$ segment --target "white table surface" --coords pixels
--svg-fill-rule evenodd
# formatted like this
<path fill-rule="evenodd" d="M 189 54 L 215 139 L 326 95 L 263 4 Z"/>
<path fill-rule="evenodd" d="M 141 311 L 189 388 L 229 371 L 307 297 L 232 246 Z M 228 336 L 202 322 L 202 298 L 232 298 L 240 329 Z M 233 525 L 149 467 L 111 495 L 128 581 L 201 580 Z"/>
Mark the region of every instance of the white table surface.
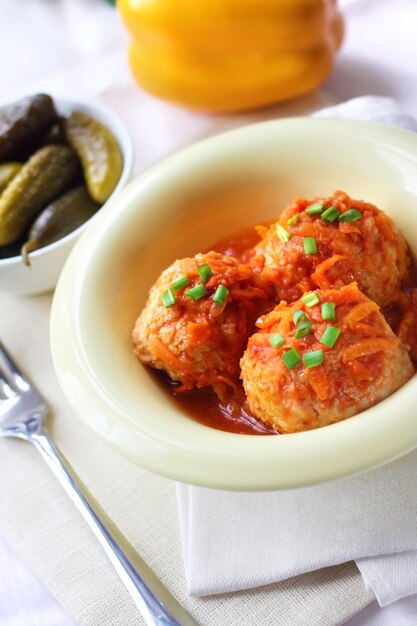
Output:
<path fill-rule="evenodd" d="M 213 117 L 192 113 L 159 101 L 143 93 L 133 84 L 125 58 L 126 35 L 113 9 L 101 0 L 0 0 L 0 57 L 3 61 L 0 74 L 0 101 L 8 101 L 40 90 L 66 97 L 99 97 L 118 111 L 130 127 L 136 146 L 135 171 L 139 172 L 165 155 L 198 138 L 237 125 L 267 118 L 308 113 L 326 104 L 339 102 L 360 95 L 381 95 L 394 97 L 409 114 L 417 115 L 417 40 L 415 33 L 417 22 L 417 0 L 340 0 L 346 17 L 347 27 L 343 48 L 337 59 L 333 73 L 320 91 L 295 101 L 259 112 L 231 117 Z M 0 626 L 74 626 L 73 622 L 15 553 L 0 537 Z M 381 610 L 375 602 L 349 622 L 349 626 L 410 626 L 417 623 L 417 597 L 410 597 Z"/>

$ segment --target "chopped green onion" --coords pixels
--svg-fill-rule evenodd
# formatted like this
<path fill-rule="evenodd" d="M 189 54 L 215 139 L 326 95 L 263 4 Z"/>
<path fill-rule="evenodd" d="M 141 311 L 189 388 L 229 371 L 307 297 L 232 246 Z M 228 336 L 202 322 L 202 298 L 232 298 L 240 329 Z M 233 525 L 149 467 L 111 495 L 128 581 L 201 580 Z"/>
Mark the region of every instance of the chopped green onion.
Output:
<path fill-rule="evenodd" d="M 225 286 L 221 285 L 219 285 L 215 293 L 212 298 L 213 301 L 222 306 L 223 306 L 226 301 L 229 291 Z"/>
<path fill-rule="evenodd" d="M 197 270 L 199 274 L 201 280 L 204 284 L 213 274 L 210 267 L 207 263 L 206 263 L 199 266 L 198 266 Z"/>
<path fill-rule="evenodd" d="M 341 222 L 352 222 L 357 220 L 361 218 L 362 214 L 356 209 L 351 209 L 346 211 L 340 215 L 339 220 Z"/>
<path fill-rule="evenodd" d="M 316 203 L 311 205 L 306 209 L 306 213 L 310 215 L 319 214 L 323 211 L 324 205 L 323 203 Z"/>
<path fill-rule="evenodd" d="M 192 300 L 196 301 L 200 299 L 206 295 L 206 290 L 203 284 L 197 284 L 197 285 L 190 289 L 186 291 L 185 290 L 185 295 L 192 299 Z"/>
<path fill-rule="evenodd" d="M 172 289 L 168 289 L 161 295 L 161 299 L 165 307 L 165 308 L 169 308 L 175 304 L 176 303 L 176 299 Z"/>
<path fill-rule="evenodd" d="M 269 341 L 270 345 L 275 348 L 278 348 L 285 344 L 285 339 L 279 333 L 275 333 L 270 336 Z"/>
<path fill-rule="evenodd" d="M 282 225 L 277 224 L 276 227 L 277 234 L 282 243 L 286 244 L 290 240 L 291 236 L 286 229 L 281 226 Z"/>
<path fill-rule="evenodd" d="M 304 237 L 303 240 L 303 244 L 305 253 L 308 255 L 316 254 L 317 252 L 317 246 L 316 239 L 313 237 Z"/>
<path fill-rule="evenodd" d="M 292 348 L 292 349 L 286 352 L 282 355 L 282 359 L 287 369 L 292 369 L 296 366 L 301 362 L 301 359 L 299 354 L 295 348 Z"/>
<path fill-rule="evenodd" d="M 293 316 L 293 323 L 297 326 L 299 322 L 307 319 L 306 313 L 303 310 L 299 310 L 295 312 Z"/>
<path fill-rule="evenodd" d="M 325 221 L 330 223 L 334 221 L 339 217 L 340 213 L 336 207 L 332 206 L 325 211 L 321 214 L 321 218 Z"/>
<path fill-rule="evenodd" d="M 318 350 L 307 353 L 305 353 L 303 357 L 305 366 L 308 368 L 314 367 L 319 365 L 323 363 L 323 350 L 320 349 Z"/>
<path fill-rule="evenodd" d="M 287 224 L 290 226 L 294 226 L 298 223 L 300 216 L 300 214 L 298 213 L 294 215 L 294 216 L 287 220 Z"/>
<path fill-rule="evenodd" d="M 311 292 L 302 296 L 301 301 L 309 308 L 310 308 L 314 306 L 320 302 L 320 300 L 317 294 L 313 292 Z"/>
<path fill-rule="evenodd" d="M 319 342 L 330 348 L 333 348 L 341 332 L 342 331 L 338 328 L 328 325 L 325 330 Z"/>
<path fill-rule="evenodd" d="M 304 337 L 309 334 L 312 328 L 312 322 L 308 320 L 307 320 L 300 322 L 295 333 L 295 338 L 300 338 Z"/>
<path fill-rule="evenodd" d="M 178 292 L 179 291 L 190 284 L 190 280 L 186 274 L 184 274 L 179 277 L 175 279 L 171 282 L 171 286 L 174 292 Z"/>
<path fill-rule="evenodd" d="M 335 321 L 336 317 L 335 312 L 335 307 L 334 303 L 330 302 L 326 302 L 322 304 L 321 308 L 321 312 L 322 320 L 325 321 Z"/>

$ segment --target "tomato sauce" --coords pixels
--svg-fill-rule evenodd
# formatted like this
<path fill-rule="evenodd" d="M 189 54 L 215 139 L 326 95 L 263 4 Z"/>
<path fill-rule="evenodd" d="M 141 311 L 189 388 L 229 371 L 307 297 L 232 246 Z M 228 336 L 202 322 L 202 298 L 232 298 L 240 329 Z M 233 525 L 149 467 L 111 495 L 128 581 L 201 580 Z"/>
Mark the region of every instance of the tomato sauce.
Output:
<path fill-rule="evenodd" d="M 239 232 L 218 241 L 209 249 L 218 252 L 227 256 L 233 256 L 245 263 L 247 262 L 252 255 L 253 248 L 262 239 L 254 227 L 247 227 Z"/>
<path fill-rule="evenodd" d="M 241 405 L 236 402 L 226 405 L 221 404 L 216 394 L 208 388 L 181 393 L 175 391 L 177 384 L 172 382 L 167 375 L 162 372 L 155 370 L 155 375 L 161 387 L 164 391 L 169 393 L 175 404 L 180 410 L 200 423 L 218 430 L 239 434 L 264 435 L 274 435 L 278 433 L 253 416 Z"/>

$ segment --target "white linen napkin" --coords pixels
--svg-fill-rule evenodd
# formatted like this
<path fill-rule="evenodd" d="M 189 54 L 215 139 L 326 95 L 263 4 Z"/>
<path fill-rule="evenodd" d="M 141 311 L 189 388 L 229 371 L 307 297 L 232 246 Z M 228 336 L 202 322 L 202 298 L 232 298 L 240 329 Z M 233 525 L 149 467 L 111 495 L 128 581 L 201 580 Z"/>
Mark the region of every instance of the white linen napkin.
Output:
<path fill-rule="evenodd" d="M 245 589 L 280 581 L 303 573 L 352 560 L 356 561 L 367 590 L 373 592 L 381 606 L 417 592 L 417 451 L 388 465 L 357 477 L 346 478 L 322 485 L 295 490 L 263 493 L 225 492 L 178 484 L 177 489 L 184 562 L 189 594 L 206 595 Z M 403 113 L 390 98 L 365 96 L 316 112 L 316 116 L 342 117 L 367 120 L 394 125 L 417 131 L 417 121 Z"/>
<path fill-rule="evenodd" d="M 0 538 L 0 626 L 76 626 L 76 624 L 52 596 L 33 572 L 24 564 L 16 553 Z"/>

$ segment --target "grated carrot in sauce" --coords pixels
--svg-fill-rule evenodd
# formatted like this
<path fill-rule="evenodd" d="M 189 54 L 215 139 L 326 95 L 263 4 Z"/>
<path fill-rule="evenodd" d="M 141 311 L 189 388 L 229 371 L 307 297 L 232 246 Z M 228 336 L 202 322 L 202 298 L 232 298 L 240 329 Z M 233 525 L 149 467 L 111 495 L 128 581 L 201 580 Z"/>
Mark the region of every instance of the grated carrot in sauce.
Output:
<path fill-rule="evenodd" d="M 280 322 L 281 319 L 287 315 L 287 311 L 283 310 L 275 309 L 270 312 L 258 318 L 256 322 L 256 326 L 261 329 L 266 329 Z"/>
<path fill-rule="evenodd" d="M 357 360 L 353 360 L 346 363 L 346 366 L 357 380 L 369 381 L 374 378 L 374 373 L 368 368 L 359 361 Z"/>
<path fill-rule="evenodd" d="M 323 366 L 321 365 L 306 371 L 308 372 L 308 379 L 312 388 L 320 400 L 324 401 L 328 399 L 330 395 L 330 383 L 326 373 Z"/>
<path fill-rule="evenodd" d="M 415 322 L 415 313 L 412 309 L 404 313 L 399 325 L 397 332 L 397 338 L 404 344 L 407 346 L 412 324 Z"/>
<path fill-rule="evenodd" d="M 376 215 L 375 220 L 377 226 L 379 230 L 385 239 L 389 241 L 393 240 L 395 236 L 395 232 L 393 229 L 393 225 L 392 220 L 382 213 Z"/>
<path fill-rule="evenodd" d="M 324 261 L 317 266 L 311 277 L 315 284 L 316 283 L 319 288 L 324 289 L 330 289 L 331 284 L 326 274 L 335 264 L 343 260 L 346 260 L 347 256 L 335 254 Z"/>
<path fill-rule="evenodd" d="M 339 231 L 346 234 L 355 234 L 361 235 L 361 231 L 360 230 L 355 224 L 346 222 L 340 222 L 339 225 Z"/>
<path fill-rule="evenodd" d="M 361 340 L 356 344 L 348 347 L 342 352 L 342 361 L 345 365 L 348 361 L 370 355 L 377 352 L 396 349 L 397 345 L 397 341 L 396 340 L 381 338 L 372 338 L 370 339 L 366 338 Z"/>
<path fill-rule="evenodd" d="M 371 301 L 366 301 L 358 304 L 351 309 L 344 319 L 343 324 L 346 327 L 351 329 L 355 327 L 358 323 L 360 321 L 368 316 L 372 313 L 380 310 L 377 304 Z"/>
<path fill-rule="evenodd" d="M 161 340 L 156 337 L 152 337 L 150 340 L 150 347 L 156 356 L 158 358 L 166 364 L 169 368 L 173 370 L 182 371 L 188 374 L 193 374 L 194 368 L 192 364 L 184 359 L 179 359 L 165 346 Z"/>

